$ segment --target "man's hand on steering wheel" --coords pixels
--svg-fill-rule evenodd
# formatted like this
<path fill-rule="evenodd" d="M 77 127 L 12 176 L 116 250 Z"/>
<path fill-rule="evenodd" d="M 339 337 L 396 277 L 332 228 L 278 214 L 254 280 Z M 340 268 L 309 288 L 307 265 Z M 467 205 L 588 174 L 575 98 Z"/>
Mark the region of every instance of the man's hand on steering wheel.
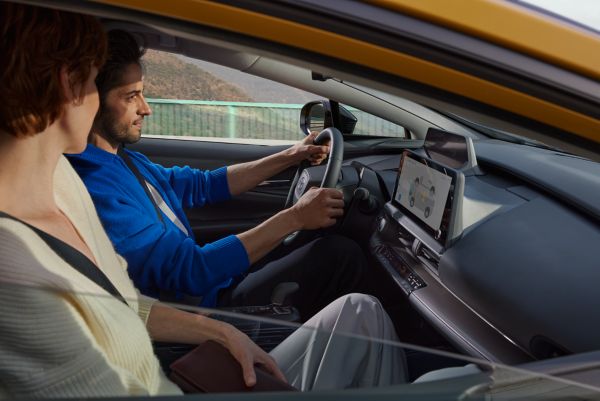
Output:
<path fill-rule="evenodd" d="M 289 154 L 295 164 L 297 164 L 304 160 L 309 161 L 311 165 L 319 165 L 324 160 L 325 160 L 329 152 L 329 141 L 320 146 L 318 145 L 314 145 L 314 140 L 319 133 L 320 132 L 313 132 L 309 135 L 308 135 L 301 141 L 292 146 L 289 150 Z"/>
<path fill-rule="evenodd" d="M 293 213 L 298 229 L 303 230 L 310 230 L 329 227 L 335 224 L 337 218 L 343 215 L 344 211 L 344 205 L 343 194 L 340 190 L 332 188 L 320 188 L 312 187 L 298 199 L 295 205 L 289 210 Z"/>

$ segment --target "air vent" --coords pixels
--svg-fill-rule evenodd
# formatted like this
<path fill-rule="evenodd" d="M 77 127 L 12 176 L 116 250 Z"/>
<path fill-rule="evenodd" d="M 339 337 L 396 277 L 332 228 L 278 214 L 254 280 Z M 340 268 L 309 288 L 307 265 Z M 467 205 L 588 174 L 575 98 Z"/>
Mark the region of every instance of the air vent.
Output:
<path fill-rule="evenodd" d="M 431 269 L 437 271 L 439 266 L 439 255 L 438 255 L 427 247 L 422 244 L 418 249 L 416 257 L 424 264 Z"/>
<path fill-rule="evenodd" d="M 534 356 L 539 359 L 545 359 L 558 357 L 568 355 L 572 353 L 562 346 L 550 339 L 541 335 L 535 335 L 530 341 L 530 349 Z"/>
<path fill-rule="evenodd" d="M 411 248 L 413 243 L 416 237 L 402 226 L 399 226 L 398 233 L 398 238 L 402 245 L 408 248 Z"/>

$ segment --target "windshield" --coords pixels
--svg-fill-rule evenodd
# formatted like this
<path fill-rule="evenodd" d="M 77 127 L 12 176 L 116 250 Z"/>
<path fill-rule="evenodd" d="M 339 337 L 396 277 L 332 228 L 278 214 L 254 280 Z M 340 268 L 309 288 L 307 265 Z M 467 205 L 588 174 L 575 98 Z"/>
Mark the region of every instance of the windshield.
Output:
<path fill-rule="evenodd" d="M 160 395 L 159 389 L 146 386 L 151 380 L 163 381 L 162 388 L 170 388 L 174 394 L 190 385 L 204 385 L 210 391 L 242 392 L 233 382 L 242 373 L 233 357 L 217 345 L 176 344 L 153 341 L 144 336 L 142 322 L 133 310 L 140 307 L 138 298 L 118 299 L 92 291 L 81 293 L 58 289 L 63 285 L 56 281 L 52 289 L 11 284 L 14 278 L 0 284 L 3 311 L 0 315 L 0 367 L 3 379 L 0 383 L 0 392 L 12 398 L 25 397 L 47 398 L 64 397 L 75 394 L 91 396 L 126 395 L 128 387 L 136 395 Z M 600 387 L 584 382 L 593 368 L 582 363 L 540 362 L 518 367 L 511 367 L 458 354 L 449 350 L 431 349 L 379 337 L 372 327 L 359 327 L 352 322 L 339 322 L 333 330 L 324 330 L 317 317 L 302 325 L 263 317 L 245 315 L 225 310 L 208 309 L 179 304 L 169 305 L 235 326 L 270 354 L 289 381 L 279 391 L 314 391 L 335 390 L 340 396 L 353 394 L 360 399 L 393 394 L 395 400 L 412 399 L 416 396 L 435 396 L 439 399 L 479 399 L 492 396 L 507 400 L 518 399 L 561 399 L 573 397 L 591 398 L 600 393 Z M 142 368 L 153 366 L 153 361 L 144 357 L 153 353 L 157 356 L 161 369 L 152 380 Z M 257 377 L 258 383 L 270 386 L 283 386 L 262 370 Z M 194 361 L 191 370 L 188 359 Z M 133 332 L 139 334 L 134 342 Z"/>
<path fill-rule="evenodd" d="M 561 149 L 547 145 L 545 143 L 528 138 L 501 130 L 488 126 L 474 122 L 452 113 L 438 110 L 436 111 L 465 125 L 474 130 L 491 138 L 503 141 L 546 149 L 568 154 L 570 154 Z"/>

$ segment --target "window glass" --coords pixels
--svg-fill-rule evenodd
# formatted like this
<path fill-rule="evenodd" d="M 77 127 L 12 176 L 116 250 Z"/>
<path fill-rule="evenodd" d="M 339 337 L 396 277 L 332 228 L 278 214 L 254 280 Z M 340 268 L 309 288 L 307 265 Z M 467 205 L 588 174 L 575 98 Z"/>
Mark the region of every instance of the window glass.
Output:
<path fill-rule="evenodd" d="M 153 112 L 145 121 L 143 136 L 155 136 L 218 141 L 277 145 L 296 142 L 304 137 L 299 125 L 300 111 L 304 104 L 323 97 L 302 90 L 215 64 L 160 51 L 149 50 L 144 57 L 144 94 Z M 353 134 L 398 137 L 406 137 L 405 128 L 352 107 L 345 106 L 358 120 Z"/>
<path fill-rule="evenodd" d="M 149 50 L 144 57 L 145 78 L 145 95 L 154 113 L 146 121 L 144 136 L 170 136 L 234 142 L 273 144 L 294 143 L 303 138 L 299 125 L 300 109 L 305 102 L 321 98 L 318 96 L 295 88 L 218 65 L 164 52 Z"/>
<path fill-rule="evenodd" d="M 357 118 L 357 122 L 353 132 L 354 135 L 383 136 L 388 137 L 407 138 L 407 133 L 404 127 L 384 119 L 358 109 L 348 106 L 342 105 Z"/>

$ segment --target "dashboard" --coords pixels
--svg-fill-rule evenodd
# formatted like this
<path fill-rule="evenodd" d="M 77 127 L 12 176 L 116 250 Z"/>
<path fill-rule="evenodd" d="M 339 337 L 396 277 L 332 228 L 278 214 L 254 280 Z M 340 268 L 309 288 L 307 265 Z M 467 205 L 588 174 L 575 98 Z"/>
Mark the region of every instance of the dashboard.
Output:
<path fill-rule="evenodd" d="M 600 345 L 600 320 L 596 316 L 600 301 L 596 285 L 600 280 L 600 269 L 594 249 L 600 242 L 600 227 L 594 209 L 587 206 L 596 202 L 587 190 L 594 187 L 600 195 L 598 164 L 583 159 L 566 157 L 550 151 L 490 141 L 475 144 L 458 138 L 442 143 L 445 135 L 426 139 L 423 147 L 403 151 L 399 154 L 352 161 L 354 167 L 361 166 L 359 185 L 376 192 L 379 185 L 385 201 L 373 221 L 373 229 L 368 239 L 368 251 L 397 287 L 397 295 L 404 298 L 458 349 L 469 355 L 497 362 L 512 364 L 598 349 Z M 556 177 L 569 177 L 564 186 L 572 189 L 566 195 Z M 549 169 L 539 168 L 551 164 Z"/>

